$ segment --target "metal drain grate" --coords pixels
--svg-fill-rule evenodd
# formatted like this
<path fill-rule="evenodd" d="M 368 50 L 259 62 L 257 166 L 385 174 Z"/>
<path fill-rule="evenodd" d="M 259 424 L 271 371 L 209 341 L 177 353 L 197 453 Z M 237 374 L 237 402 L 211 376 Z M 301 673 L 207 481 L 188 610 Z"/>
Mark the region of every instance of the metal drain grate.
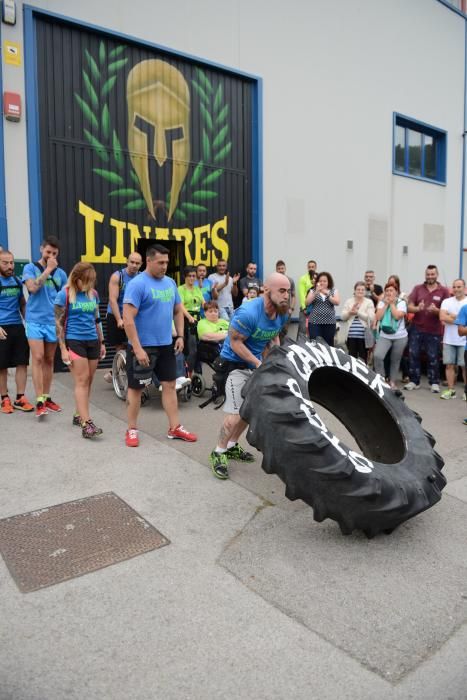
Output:
<path fill-rule="evenodd" d="M 0 551 L 15 582 L 22 592 L 29 592 L 61 582 L 108 566 L 169 544 L 169 540 L 113 492 L 108 492 L 0 520 Z"/>

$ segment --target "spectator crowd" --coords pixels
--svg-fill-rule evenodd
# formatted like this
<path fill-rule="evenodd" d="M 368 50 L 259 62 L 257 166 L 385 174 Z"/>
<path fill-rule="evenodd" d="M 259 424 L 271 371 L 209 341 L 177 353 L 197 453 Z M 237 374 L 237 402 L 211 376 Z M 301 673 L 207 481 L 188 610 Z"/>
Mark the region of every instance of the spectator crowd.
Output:
<path fill-rule="evenodd" d="M 138 447 L 140 438 L 137 423 L 143 389 L 157 377 L 168 425 L 167 438 L 195 442 L 198 437 L 179 422 L 177 391 L 188 385 L 199 368 L 198 345 L 201 341 L 217 347 L 218 365 L 225 375 L 225 418 L 216 445 L 209 457 L 214 476 L 226 480 L 230 461 L 252 461 L 254 457 L 240 446 L 239 439 L 246 427 L 239 414 L 242 387 L 273 344 L 281 342 L 298 305 L 298 333 L 312 340 L 323 339 L 329 346 L 337 345 L 384 377 L 394 392 L 420 390 L 422 370 L 426 371 L 430 391 L 444 400 L 456 398 L 459 379 L 463 382 L 461 397 L 467 399 L 466 368 L 467 299 L 464 279 L 454 279 L 449 288 L 440 283 L 436 264 L 427 265 L 423 280 L 409 292 L 402 290 L 399 276 L 391 275 L 385 283 L 377 283 L 374 271 L 368 270 L 354 283 L 352 296 L 342 300 L 332 272 L 320 270 L 315 260 L 308 260 L 306 272 L 296 284 L 286 273 L 286 263 L 281 259 L 263 283 L 254 260 L 247 263 L 244 276 L 230 271 L 226 260 L 219 260 L 211 274 L 204 264 L 185 267 L 181 286 L 168 276 L 169 251 L 156 241 L 147 248 L 144 272 L 142 256 L 137 252 L 130 253 L 125 267 L 110 276 L 104 338 L 95 268 L 90 263 L 78 262 L 67 275 L 59 266 L 60 243 L 53 235 L 43 240 L 37 261 L 26 264 L 20 277 L 15 274 L 14 256 L 9 250 L 0 250 L 0 377 L 1 413 L 32 412 L 39 419 L 62 408 L 51 397 L 55 355 L 58 347 L 63 362 L 73 375 L 75 406 L 71 423 L 81 429 L 83 438 L 95 438 L 103 433 L 90 416 L 91 388 L 99 360 L 105 359 L 106 346 L 126 352 L 128 423 L 125 440 L 128 447 Z M 30 363 L 35 398 L 30 402 L 26 396 L 27 370 Z M 11 397 L 8 388 L 8 368 L 15 368 L 16 394 Z M 105 373 L 105 379 L 112 382 L 112 372 Z"/>

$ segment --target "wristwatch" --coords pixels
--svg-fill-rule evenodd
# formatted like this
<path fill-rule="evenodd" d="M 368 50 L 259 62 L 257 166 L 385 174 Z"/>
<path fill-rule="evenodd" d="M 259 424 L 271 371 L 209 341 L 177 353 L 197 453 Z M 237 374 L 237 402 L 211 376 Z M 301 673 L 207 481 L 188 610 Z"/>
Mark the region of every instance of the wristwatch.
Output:
<path fill-rule="evenodd" d="M 174 338 L 175 340 L 180 339 L 185 339 L 182 337 L 184 336 L 178 335 Z"/>

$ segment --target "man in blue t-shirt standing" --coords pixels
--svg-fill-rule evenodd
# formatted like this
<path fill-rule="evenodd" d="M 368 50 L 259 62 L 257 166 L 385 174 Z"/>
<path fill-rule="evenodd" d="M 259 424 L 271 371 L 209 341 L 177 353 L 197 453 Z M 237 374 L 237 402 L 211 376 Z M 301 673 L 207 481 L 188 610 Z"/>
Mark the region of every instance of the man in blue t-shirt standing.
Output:
<path fill-rule="evenodd" d="M 209 460 L 214 475 L 220 479 L 228 479 L 228 460 L 248 462 L 254 461 L 253 455 L 242 448 L 237 442 L 248 425 L 238 414 L 243 400 L 240 392 L 253 371 L 261 365 L 263 353 L 269 344 L 279 344 L 279 333 L 288 320 L 290 282 L 284 274 L 272 273 L 264 284 L 264 295 L 242 305 L 235 313 L 231 320 L 228 335 L 224 343 L 220 356 L 227 364 L 228 375 L 225 387 L 226 398 L 223 411 L 227 413 L 220 432 L 216 448 L 211 452 Z"/>
<path fill-rule="evenodd" d="M 129 343 L 127 350 L 128 402 L 128 427 L 125 440 L 127 446 L 136 448 L 139 444 L 137 420 L 141 403 L 141 393 L 144 387 L 151 383 L 154 371 L 162 385 L 162 404 L 169 422 L 168 438 L 196 442 L 197 436 L 184 428 L 179 422 L 176 388 L 176 362 L 175 353 L 183 352 L 184 319 L 180 297 L 174 280 L 166 276 L 169 259 L 169 251 L 160 244 L 155 243 L 146 250 L 146 269 L 128 283 L 123 300 L 123 317 L 125 330 Z M 173 344 L 172 325 L 174 321 L 177 335 Z"/>
<path fill-rule="evenodd" d="M 24 394 L 27 380 L 27 368 L 29 361 L 29 348 L 24 329 L 23 318 L 25 303 L 21 280 L 14 275 L 14 256 L 9 250 L 0 250 L 0 377 L 1 413 L 10 414 L 16 409 L 29 413 L 35 409 L 27 400 Z M 9 367 L 16 367 L 15 375 L 17 392 L 16 399 L 12 403 L 9 397 L 7 384 Z"/>
<path fill-rule="evenodd" d="M 142 264 L 142 258 L 141 254 L 135 251 L 128 256 L 126 267 L 113 273 L 110 278 L 108 288 L 108 302 L 106 318 L 107 322 L 107 335 L 106 339 L 109 346 L 113 347 L 117 350 L 122 349 L 127 346 L 127 337 L 124 330 L 123 317 L 123 300 L 127 284 L 138 274 Z M 111 370 L 104 375 L 104 379 L 111 384 L 112 381 L 112 372 Z"/>
<path fill-rule="evenodd" d="M 28 339 L 32 361 L 32 379 L 36 394 L 36 417 L 40 418 L 50 411 L 59 412 L 62 408 L 51 399 L 50 390 L 53 374 L 54 358 L 57 345 L 54 310 L 54 302 L 57 294 L 67 282 L 67 274 L 58 266 L 59 242 L 55 236 L 50 236 L 44 239 L 40 248 L 41 258 L 36 262 L 28 263 L 23 270 L 23 280 L 29 293 L 26 308 L 26 335 Z"/>

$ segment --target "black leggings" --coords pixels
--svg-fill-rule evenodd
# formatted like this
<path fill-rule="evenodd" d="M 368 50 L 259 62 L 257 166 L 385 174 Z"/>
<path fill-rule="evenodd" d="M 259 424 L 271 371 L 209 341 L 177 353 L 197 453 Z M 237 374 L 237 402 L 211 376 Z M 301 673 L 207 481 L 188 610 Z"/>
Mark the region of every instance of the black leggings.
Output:
<path fill-rule="evenodd" d="M 366 364 L 368 352 L 365 346 L 365 338 L 347 338 L 346 342 L 349 354 L 350 355 L 356 358 L 361 358 Z"/>
<path fill-rule="evenodd" d="M 326 341 L 329 346 L 334 347 L 334 339 L 336 328 L 336 324 L 319 324 L 309 323 L 308 330 L 310 339 L 315 339 L 321 337 Z"/>

